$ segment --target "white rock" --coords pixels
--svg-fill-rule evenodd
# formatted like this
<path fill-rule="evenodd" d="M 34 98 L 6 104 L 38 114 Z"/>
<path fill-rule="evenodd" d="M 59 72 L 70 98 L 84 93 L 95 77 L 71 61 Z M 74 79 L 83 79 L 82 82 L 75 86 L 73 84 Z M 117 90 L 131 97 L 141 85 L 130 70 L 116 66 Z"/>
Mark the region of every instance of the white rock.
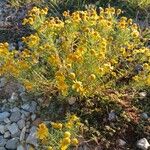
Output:
<path fill-rule="evenodd" d="M 147 120 L 149 117 L 147 113 L 142 113 L 141 116 L 143 119 Z"/>
<path fill-rule="evenodd" d="M 16 102 L 18 99 L 18 94 L 14 92 L 13 92 L 10 99 L 7 100 L 10 102 Z"/>
<path fill-rule="evenodd" d="M 141 99 L 145 98 L 147 95 L 147 93 L 145 92 L 140 92 L 139 94 Z"/>
<path fill-rule="evenodd" d="M 31 116 L 31 120 L 34 121 L 36 118 L 36 114 L 32 114 Z"/>
<path fill-rule="evenodd" d="M 108 118 L 109 121 L 113 121 L 116 120 L 117 117 L 114 111 L 113 111 L 109 113 Z"/>
<path fill-rule="evenodd" d="M 24 146 L 22 145 L 18 145 L 17 148 L 17 150 L 25 150 Z"/>
<path fill-rule="evenodd" d="M 69 99 L 68 97 L 68 101 L 70 105 L 72 105 L 76 102 L 76 98 L 74 97 L 70 97 Z"/>
<path fill-rule="evenodd" d="M 0 133 L 3 134 L 5 133 L 5 126 L 4 125 L 0 125 Z"/>
<path fill-rule="evenodd" d="M 5 131 L 4 138 L 9 138 L 11 135 L 9 131 L 7 131 L 6 133 Z"/>
<path fill-rule="evenodd" d="M 24 127 L 21 132 L 20 137 L 20 141 L 24 141 L 25 139 L 26 127 Z"/>
<path fill-rule="evenodd" d="M 120 139 L 118 141 L 118 145 L 122 147 L 126 145 L 126 142 L 124 140 Z"/>
<path fill-rule="evenodd" d="M 147 140 L 146 138 L 142 138 L 144 139 L 139 139 L 141 140 L 137 141 L 137 146 L 139 149 L 146 150 L 150 147 L 150 145 Z"/>
<path fill-rule="evenodd" d="M 6 124 L 11 123 L 10 119 L 9 118 L 5 118 L 4 121 Z"/>

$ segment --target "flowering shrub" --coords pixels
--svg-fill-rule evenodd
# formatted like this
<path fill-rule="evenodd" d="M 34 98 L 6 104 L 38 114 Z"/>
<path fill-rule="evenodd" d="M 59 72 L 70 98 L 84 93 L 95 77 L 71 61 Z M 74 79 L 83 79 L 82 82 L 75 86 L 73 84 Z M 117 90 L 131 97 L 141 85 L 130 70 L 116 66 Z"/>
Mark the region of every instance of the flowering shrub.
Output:
<path fill-rule="evenodd" d="M 52 122 L 51 124 L 52 128 L 49 130 L 44 123 L 41 123 L 38 128 L 37 131 L 37 136 L 41 144 L 40 148 L 46 150 L 65 150 L 72 146 L 77 146 L 79 142 L 77 138 L 76 138 L 79 131 L 80 126 L 81 128 L 81 122 L 80 124 L 79 118 L 74 115 L 72 115 L 68 117 L 66 122 L 64 123 L 56 123 Z"/>
<path fill-rule="evenodd" d="M 134 87 L 137 88 L 150 85 L 150 50 L 145 45 L 145 39 L 142 38 L 139 27 L 132 20 L 125 17 L 119 17 L 121 10 L 119 9 L 116 10 L 112 7 L 104 9 L 100 8 L 99 13 L 93 9 L 89 9 L 85 11 L 77 11 L 71 14 L 67 11 L 63 12 L 64 20 L 60 20 L 58 17 L 54 18 L 53 17 L 47 18 L 46 16 L 48 9 L 41 9 L 34 7 L 29 13 L 27 18 L 24 19 L 23 24 L 30 24 L 37 32 L 27 37 L 23 37 L 22 39 L 28 47 L 21 52 L 17 51 L 8 52 L 8 44 L 6 43 L 0 45 L 0 56 L 1 66 L 0 75 L 8 74 L 14 76 L 22 81 L 28 90 L 31 90 L 49 94 L 57 92 L 64 96 L 90 96 L 103 93 L 108 89 L 112 88 L 115 89 L 122 88 L 128 84 L 128 88 Z M 130 80 L 129 83 L 125 80 Z"/>

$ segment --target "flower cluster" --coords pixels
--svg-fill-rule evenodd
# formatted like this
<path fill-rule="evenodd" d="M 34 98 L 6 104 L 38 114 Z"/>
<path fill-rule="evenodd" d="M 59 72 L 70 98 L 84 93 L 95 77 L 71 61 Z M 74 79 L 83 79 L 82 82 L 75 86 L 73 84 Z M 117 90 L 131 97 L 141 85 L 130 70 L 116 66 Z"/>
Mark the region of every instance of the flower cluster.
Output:
<path fill-rule="evenodd" d="M 41 148 L 44 148 L 48 150 L 66 150 L 70 147 L 73 146 L 73 147 L 78 145 L 79 142 L 77 138 L 76 137 L 78 133 L 79 129 L 81 126 L 81 124 L 78 117 L 76 115 L 72 115 L 68 117 L 67 122 L 63 123 L 57 123 L 52 122 L 51 125 L 52 127 L 49 131 L 48 129 L 44 123 L 41 123 L 38 128 L 37 131 L 37 136 L 40 141 L 41 145 Z"/>
<path fill-rule="evenodd" d="M 63 12 L 64 20 L 62 20 L 57 17 L 46 17 L 48 9 L 41 9 L 34 7 L 29 13 L 28 17 L 24 19 L 24 24 L 30 24 L 37 32 L 27 37 L 22 38 L 27 48 L 21 52 L 16 52 L 9 54 L 7 49 L 7 44 L 1 44 L 3 48 L 0 52 L 8 60 L 2 63 L 2 70 L 5 70 L 6 66 L 9 73 L 18 78 L 30 89 L 40 92 L 45 92 L 50 93 L 53 91 L 57 91 L 64 96 L 89 96 L 102 93 L 109 88 L 118 88 L 117 84 L 122 80 L 119 79 L 125 79 L 131 76 L 129 88 L 136 87 L 149 86 L 150 84 L 149 78 L 150 74 L 150 51 L 143 41 L 147 40 L 142 37 L 140 29 L 132 20 L 125 17 L 120 17 L 122 10 L 111 7 L 105 9 L 100 8 L 99 13 L 94 9 L 89 9 L 85 11 L 78 11 L 71 13 L 68 11 Z M 125 82 L 118 87 L 123 87 Z M 0 71 L 2 75 L 6 71 Z M 7 61 L 12 57 L 12 61 Z"/>

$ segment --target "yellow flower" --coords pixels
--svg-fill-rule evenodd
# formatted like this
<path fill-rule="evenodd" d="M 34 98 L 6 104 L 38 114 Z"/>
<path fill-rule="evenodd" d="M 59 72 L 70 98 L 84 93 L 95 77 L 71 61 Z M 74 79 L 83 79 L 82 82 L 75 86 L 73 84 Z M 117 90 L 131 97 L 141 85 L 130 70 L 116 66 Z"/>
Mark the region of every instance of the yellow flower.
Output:
<path fill-rule="evenodd" d="M 25 88 L 29 91 L 31 91 L 33 89 L 33 85 L 30 81 L 26 80 L 25 79 L 24 84 Z"/>
<path fill-rule="evenodd" d="M 77 138 L 73 138 L 71 141 L 71 142 L 74 146 L 78 145 L 79 142 Z"/>
<path fill-rule="evenodd" d="M 130 19 L 127 21 L 129 25 L 131 25 L 133 21 L 134 20 Z"/>
<path fill-rule="evenodd" d="M 63 14 L 64 18 L 65 17 L 69 16 L 69 12 L 68 11 L 64 11 Z"/>
<path fill-rule="evenodd" d="M 65 127 L 69 129 L 72 128 L 73 124 L 73 122 L 70 122 L 70 121 L 66 123 L 65 126 Z"/>
<path fill-rule="evenodd" d="M 91 49 L 90 52 L 92 55 L 96 56 L 97 54 L 95 50 L 93 49 Z"/>
<path fill-rule="evenodd" d="M 26 19 L 23 19 L 23 21 L 22 25 L 26 25 L 28 23 L 28 19 L 24 18 Z"/>
<path fill-rule="evenodd" d="M 48 133 L 48 129 L 44 123 L 40 123 L 42 124 L 39 124 L 39 126 L 37 130 L 37 137 L 41 140 L 42 140 L 48 137 L 49 131 Z"/>
<path fill-rule="evenodd" d="M 69 77 L 74 80 L 76 76 L 75 73 L 73 73 L 73 72 L 69 74 Z"/>
<path fill-rule="evenodd" d="M 150 86 L 150 73 L 147 77 L 147 80 L 146 81 L 148 86 Z"/>
<path fill-rule="evenodd" d="M 31 26 L 32 25 L 34 24 L 34 21 L 32 17 L 28 18 L 28 22 Z"/>
<path fill-rule="evenodd" d="M 72 134 L 68 131 L 67 130 L 64 134 L 64 138 L 69 138 L 71 135 Z"/>
<path fill-rule="evenodd" d="M 82 82 L 76 80 L 76 82 L 75 80 L 73 86 L 72 84 L 72 89 L 77 90 L 75 91 L 79 92 L 83 90 Z"/>
<path fill-rule="evenodd" d="M 54 129 L 62 129 L 63 125 L 60 123 L 56 123 L 52 122 L 51 124 Z"/>
<path fill-rule="evenodd" d="M 68 146 L 69 145 L 64 145 L 66 146 L 61 146 L 61 150 L 67 150 Z"/>
<path fill-rule="evenodd" d="M 121 14 L 122 10 L 121 9 L 117 9 L 117 10 L 116 14 L 119 15 Z"/>
<path fill-rule="evenodd" d="M 90 80 L 95 80 L 96 78 L 95 74 L 91 74 L 89 77 Z"/>
<path fill-rule="evenodd" d="M 61 143 L 62 146 L 69 145 L 71 141 L 69 137 L 66 137 L 65 139 L 64 137 Z"/>
<path fill-rule="evenodd" d="M 134 38 L 137 38 L 139 36 L 139 32 L 136 30 L 135 30 L 131 33 Z"/>
<path fill-rule="evenodd" d="M 69 121 L 73 122 L 71 121 L 75 122 L 73 121 L 78 121 L 80 119 L 75 115 L 71 115 Z"/>
<path fill-rule="evenodd" d="M 46 149 L 48 150 L 52 150 L 54 149 L 50 146 Z"/>

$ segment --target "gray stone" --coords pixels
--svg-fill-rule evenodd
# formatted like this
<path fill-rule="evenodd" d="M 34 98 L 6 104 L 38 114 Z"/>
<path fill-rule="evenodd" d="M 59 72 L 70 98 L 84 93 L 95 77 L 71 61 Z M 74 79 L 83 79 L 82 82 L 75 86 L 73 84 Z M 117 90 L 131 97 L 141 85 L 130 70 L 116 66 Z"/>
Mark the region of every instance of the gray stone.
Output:
<path fill-rule="evenodd" d="M 25 120 L 26 118 L 25 114 L 22 114 L 21 117 L 21 119 Z"/>
<path fill-rule="evenodd" d="M 9 131 L 7 131 L 6 133 L 5 131 L 4 138 L 9 138 L 11 135 Z"/>
<path fill-rule="evenodd" d="M 7 82 L 6 78 L 4 77 L 0 79 L 0 88 L 5 86 Z"/>
<path fill-rule="evenodd" d="M 23 104 L 21 107 L 23 110 L 28 111 L 29 111 L 30 107 L 29 103 L 25 103 L 27 104 Z"/>
<path fill-rule="evenodd" d="M 29 129 L 30 128 L 30 124 L 26 124 L 26 128 Z"/>
<path fill-rule="evenodd" d="M 3 104 L 7 103 L 7 101 L 8 100 L 4 99 L 2 101 Z"/>
<path fill-rule="evenodd" d="M 4 125 L 0 125 L 0 133 L 3 134 L 5 133 L 5 126 Z"/>
<path fill-rule="evenodd" d="M 37 103 L 34 101 L 31 102 L 30 110 L 29 111 L 33 113 L 35 112 L 37 107 Z"/>
<path fill-rule="evenodd" d="M 26 127 L 24 127 L 21 132 L 20 137 L 20 141 L 26 140 L 25 139 Z"/>
<path fill-rule="evenodd" d="M 120 139 L 118 141 L 118 145 L 122 147 L 126 145 L 126 142 L 124 140 Z"/>
<path fill-rule="evenodd" d="M 142 113 L 141 116 L 143 119 L 147 120 L 149 117 L 147 113 Z"/>
<path fill-rule="evenodd" d="M 31 116 L 31 120 L 34 121 L 36 118 L 36 114 L 32 114 Z"/>
<path fill-rule="evenodd" d="M 2 112 L 1 114 L 0 112 L 0 122 L 4 121 L 4 119 L 10 116 L 10 113 L 6 112 Z"/>
<path fill-rule="evenodd" d="M 22 109 L 29 112 L 34 113 L 35 112 L 37 107 L 37 103 L 34 101 L 33 100 L 30 104 L 28 103 L 25 104 L 21 106 Z"/>
<path fill-rule="evenodd" d="M 17 124 L 19 128 L 19 129 L 23 129 L 25 126 L 25 121 L 26 120 L 22 119 L 18 121 Z"/>
<path fill-rule="evenodd" d="M 6 148 L 10 150 L 16 150 L 17 148 L 17 144 L 18 146 L 19 140 L 17 138 L 13 138 L 9 140 L 8 140 L 6 144 Z"/>
<path fill-rule="evenodd" d="M 9 111 L 13 112 L 19 111 L 21 110 L 17 107 L 15 107 Z"/>
<path fill-rule="evenodd" d="M 17 148 L 17 150 L 25 150 L 24 146 L 22 145 L 18 145 Z"/>
<path fill-rule="evenodd" d="M 5 147 L 0 147 L 0 150 L 6 150 Z"/>
<path fill-rule="evenodd" d="M 10 108 L 10 107 L 9 103 L 5 102 L 7 103 L 4 103 L 1 109 L 1 112 L 9 112 Z"/>
<path fill-rule="evenodd" d="M 19 90 L 20 94 L 26 92 L 25 91 L 25 87 L 23 85 L 19 85 L 18 92 Z M 20 96 L 21 96 L 22 95 L 20 95 Z"/>
<path fill-rule="evenodd" d="M 146 150 L 150 147 L 150 145 L 147 140 L 146 138 L 142 138 L 144 139 L 139 139 L 141 140 L 137 141 L 137 146 L 139 149 Z"/>
<path fill-rule="evenodd" d="M 36 126 L 32 126 L 30 129 L 30 132 L 36 132 L 37 131 L 37 127 Z"/>
<path fill-rule="evenodd" d="M 40 103 L 43 103 L 44 101 L 44 99 L 40 98 L 39 98 L 36 100 Z"/>
<path fill-rule="evenodd" d="M 21 118 L 21 113 L 18 111 L 14 112 L 13 112 L 10 117 L 10 121 L 12 122 L 16 122 L 20 120 Z"/>
<path fill-rule="evenodd" d="M 12 124 L 8 126 L 8 130 L 10 131 L 12 137 L 14 137 L 18 135 L 20 130 L 19 129 L 17 124 L 16 123 L 12 123 Z"/>
<path fill-rule="evenodd" d="M 36 147 L 37 146 L 38 146 L 36 135 L 36 127 L 33 128 L 29 131 L 31 131 L 29 135 L 26 140 L 26 143 L 30 144 Z"/>
<path fill-rule="evenodd" d="M 7 100 L 10 102 L 16 102 L 18 99 L 18 94 L 14 92 L 13 92 L 10 99 Z"/>
<path fill-rule="evenodd" d="M 25 117 L 29 117 L 30 116 L 30 112 L 23 110 L 21 110 L 21 112 L 24 116 L 25 114 Z"/>
<path fill-rule="evenodd" d="M 29 150 L 34 147 L 30 146 L 32 145 L 26 144 L 25 149 L 27 150 Z"/>
<path fill-rule="evenodd" d="M 5 118 L 4 121 L 6 124 L 11 123 L 10 119 L 9 118 Z"/>
<path fill-rule="evenodd" d="M 28 122 L 27 120 L 26 125 L 30 127 L 30 123 L 31 124 L 29 120 Z"/>
<path fill-rule="evenodd" d="M 113 111 L 109 113 L 108 118 L 109 121 L 113 121 L 116 120 L 117 117 L 114 111 Z"/>
<path fill-rule="evenodd" d="M 5 137 L 1 136 L 0 137 L 0 147 L 2 147 L 6 144 L 7 140 L 3 138 Z"/>
<path fill-rule="evenodd" d="M 140 99 L 142 99 L 146 97 L 147 95 L 147 93 L 145 92 L 140 92 L 139 95 L 140 95 Z"/>
<path fill-rule="evenodd" d="M 28 121 L 32 118 L 30 116 L 26 118 L 26 121 Z"/>
<path fill-rule="evenodd" d="M 20 96 L 23 102 L 25 102 L 29 100 L 29 97 L 26 92 L 22 92 L 21 94 L 20 92 Z"/>
<path fill-rule="evenodd" d="M 9 46 L 9 50 L 11 51 L 15 50 L 15 48 L 14 43 L 10 43 Z"/>

